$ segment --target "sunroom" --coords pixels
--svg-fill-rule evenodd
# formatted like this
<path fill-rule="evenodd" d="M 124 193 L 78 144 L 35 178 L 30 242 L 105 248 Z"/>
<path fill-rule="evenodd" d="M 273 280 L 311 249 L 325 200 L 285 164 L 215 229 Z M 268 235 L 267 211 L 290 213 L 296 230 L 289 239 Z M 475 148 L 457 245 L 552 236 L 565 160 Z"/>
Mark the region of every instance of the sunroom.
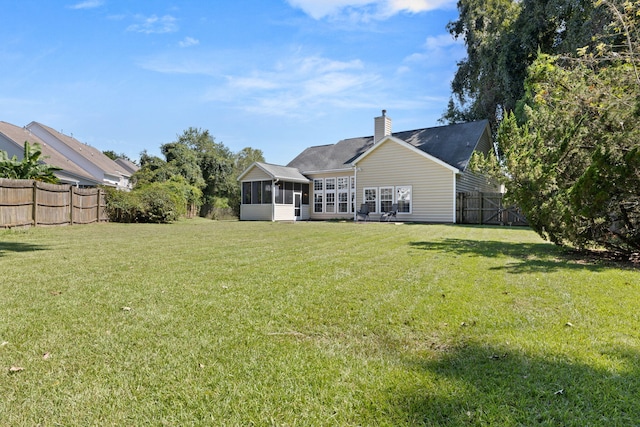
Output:
<path fill-rule="evenodd" d="M 309 219 L 310 212 L 309 201 L 309 193 L 310 181 L 296 169 L 287 167 L 258 162 L 256 162 L 247 169 L 238 179 L 241 183 L 241 197 L 240 220 L 273 221 L 293 221 Z"/>

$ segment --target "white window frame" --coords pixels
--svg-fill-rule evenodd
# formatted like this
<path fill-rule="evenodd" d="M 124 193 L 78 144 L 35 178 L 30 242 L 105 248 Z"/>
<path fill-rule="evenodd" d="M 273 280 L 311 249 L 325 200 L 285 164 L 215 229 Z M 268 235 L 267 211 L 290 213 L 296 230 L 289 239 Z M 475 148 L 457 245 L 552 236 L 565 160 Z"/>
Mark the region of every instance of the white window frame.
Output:
<path fill-rule="evenodd" d="M 350 207 L 349 192 L 349 177 L 338 177 L 336 183 L 337 195 L 336 199 L 337 209 L 337 213 L 343 214 L 347 213 L 351 213 Z"/>
<path fill-rule="evenodd" d="M 395 200 L 395 189 L 392 185 L 387 187 L 380 187 L 378 191 L 379 207 L 379 212 L 382 213 L 391 211 L 391 206 Z M 383 210 L 383 202 L 390 202 L 387 210 Z"/>
<path fill-rule="evenodd" d="M 376 214 L 378 211 L 378 187 L 364 187 L 363 190 L 363 203 L 364 203 L 370 206 L 369 213 Z M 374 206 L 372 211 L 371 206 Z M 374 196 L 371 198 L 371 194 Z"/>
<path fill-rule="evenodd" d="M 337 213 L 336 196 L 336 178 L 325 178 L 325 213 Z"/>
<path fill-rule="evenodd" d="M 405 185 L 403 186 L 396 186 L 394 194 L 395 201 L 398 205 L 398 210 L 397 215 L 405 215 L 412 214 L 413 205 L 412 196 L 413 198 L 412 189 L 412 185 Z M 408 196 L 409 208 L 408 212 L 402 211 L 401 208 L 401 197 L 406 197 Z M 401 191 L 405 195 L 401 196 Z"/>
<path fill-rule="evenodd" d="M 324 211 L 324 193 L 320 192 L 314 192 L 313 208 L 313 212 L 316 213 L 323 213 Z M 318 209 L 319 206 L 319 211 Z"/>

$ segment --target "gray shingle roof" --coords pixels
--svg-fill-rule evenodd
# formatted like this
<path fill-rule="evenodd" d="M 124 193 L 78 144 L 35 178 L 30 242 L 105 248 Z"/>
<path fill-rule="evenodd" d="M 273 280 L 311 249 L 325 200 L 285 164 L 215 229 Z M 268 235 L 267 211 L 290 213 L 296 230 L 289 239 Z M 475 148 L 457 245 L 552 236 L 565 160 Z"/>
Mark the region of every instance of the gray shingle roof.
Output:
<path fill-rule="evenodd" d="M 468 163 L 474 150 L 483 134 L 488 127 L 488 120 L 442 126 L 392 133 L 394 137 L 400 139 L 458 169 L 464 170 Z M 373 136 L 369 136 L 342 140 L 335 144 L 311 147 L 307 148 L 289 163 L 286 167 L 295 168 L 304 173 L 331 170 L 347 169 L 351 167 L 351 163 L 373 146 Z"/>
<path fill-rule="evenodd" d="M 62 168 L 64 170 L 54 174 L 58 175 L 65 175 L 65 172 L 79 178 L 98 184 L 99 182 L 86 171 L 68 159 L 60 153 L 48 145 L 35 135 L 21 127 L 16 126 L 0 120 L 0 132 L 22 149 L 26 140 L 32 145 L 36 143 L 40 145 L 42 153 L 41 160 L 44 163 Z"/>
<path fill-rule="evenodd" d="M 85 144 L 70 136 L 68 136 L 57 131 L 52 128 L 37 122 L 32 122 L 26 127 L 28 128 L 33 125 L 38 126 L 43 129 L 59 141 L 66 145 L 78 154 L 88 160 L 105 173 L 115 176 L 130 176 L 130 173 L 116 163 L 99 150 L 87 144 Z"/>
<path fill-rule="evenodd" d="M 284 166 L 276 165 L 260 162 L 256 162 L 255 165 L 270 175 L 275 179 L 279 179 L 285 181 L 307 183 L 309 182 L 309 179 L 300 173 L 301 172 L 297 169 Z M 241 176 L 239 179 L 243 177 Z"/>

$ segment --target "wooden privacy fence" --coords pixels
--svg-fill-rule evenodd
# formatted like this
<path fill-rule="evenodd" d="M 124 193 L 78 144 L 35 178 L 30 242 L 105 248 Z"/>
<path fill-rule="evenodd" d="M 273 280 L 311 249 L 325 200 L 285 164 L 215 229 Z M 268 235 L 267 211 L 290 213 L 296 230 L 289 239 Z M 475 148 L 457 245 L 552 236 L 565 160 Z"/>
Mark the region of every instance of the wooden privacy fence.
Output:
<path fill-rule="evenodd" d="M 0 179 L 0 228 L 28 226 L 51 226 L 81 224 L 85 224 L 108 221 L 105 205 L 105 195 L 103 190 L 96 188 L 79 188 L 69 185 L 50 184 L 31 180 Z"/>
<path fill-rule="evenodd" d="M 503 206 L 503 200 L 504 194 L 500 193 L 491 193 L 474 192 L 470 193 L 457 193 L 457 222 L 464 224 L 510 225 L 515 225 L 524 226 L 528 225 L 525 217 L 521 210 L 515 206 Z"/>

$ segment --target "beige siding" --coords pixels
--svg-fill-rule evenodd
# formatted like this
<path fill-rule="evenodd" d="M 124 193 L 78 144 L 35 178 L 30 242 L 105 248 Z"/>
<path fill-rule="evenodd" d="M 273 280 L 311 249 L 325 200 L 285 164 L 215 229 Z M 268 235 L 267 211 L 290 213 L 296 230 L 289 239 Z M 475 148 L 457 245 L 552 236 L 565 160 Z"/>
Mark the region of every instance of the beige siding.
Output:
<path fill-rule="evenodd" d="M 457 176 L 457 192 L 473 192 L 477 191 L 482 192 L 500 192 L 501 189 L 499 185 L 489 180 L 486 176 L 474 173 L 468 170 Z"/>
<path fill-rule="evenodd" d="M 447 168 L 415 152 L 392 141 L 386 141 L 357 164 L 358 168 L 356 184 L 356 208 L 363 202 L 365 187 L 380 187 L 408 185 L 412 186 L 412 214 L 397 213 L 397 221 L 437 222 L 452 223 L 455 219 L 454 172 Z M 372 219 L 378 219 L 380 214 L 369 214 Z"/>
<path fill-rule="evenodd" d="M 477 174 L 467 169 L 462 174 L 458 175 L 456 189 L 457 192 L 472 192 L 476 191 L 485 192 L 500 192 L 501 188 L 498 184 L 490 180 L 485 175 Z M 483 133 L 476 147 L 476 151 L 485 154 L 492 152 L 493 148 L 491 137 L 487 129 L 487 131 Z"/>
<path fill-rule="evenodd" d="M 353 170 L 342 171 L 313 174 L 307 174 L 311 181 L 310 186 L 309 213 L 308 211 L 309 219 L 316 220 L 345 219 L 352 219 L 355 214 L 351 211 L 350 198 L 351 189 L 349 187 L 349 212 L 345 213 L 337 213 L 337 188 L 336 191 L 336 212 L 327 213 L 325 208 L 323 206 L 323 213 L 318 213 L 314 212 L 314 185 L 313 180 L 317 179 L 336 178 L 336 183 L 338 178 L 344 177 L 349 178 L 354 175 Z M 326 203 L 326 198 L 322 200 Z"/>
<path fill-rule="evenodd" d="M 271 180 L 272 178 L 262 170 L 258 167 L 254 166 L 242 179 L 242 181 L 250 181 L 267 180 Z"/>

